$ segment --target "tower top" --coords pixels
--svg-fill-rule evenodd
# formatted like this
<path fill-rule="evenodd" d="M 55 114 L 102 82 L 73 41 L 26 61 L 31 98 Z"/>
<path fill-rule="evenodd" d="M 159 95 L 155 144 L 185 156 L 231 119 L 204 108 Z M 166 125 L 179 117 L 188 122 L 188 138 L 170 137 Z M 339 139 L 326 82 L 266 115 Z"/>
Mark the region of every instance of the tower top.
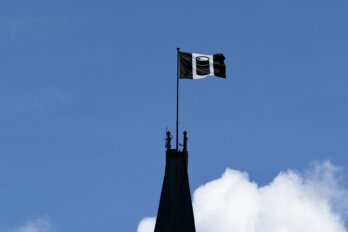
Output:
<path fill-rule="evenodd" d="M 167 130 L 166 135 L 166 142 L 165 146 L 167 151 L 172 150 L 178 150 L 176 151 L 180 152 L 180 149 L 171 149 L 171 142 L 172 138 L 171 133 L 169 130 Z M 181 151 L 187 151 L 187 142 L 188 138 L 187 135 L 187 131 L 184 131 L 183 133 L 184 137 L 183 140 L 183 144 L 178 144 L 183 147 L 183 150 Z"/>
<path fill-rule="evenodd" d="M 175 148 L 171 150 L 171 133 L 167 130 L 166 137 L 166 159 L 165 174 L 156 221 L 154 232 L 196 232 L 191 197 L 188 175 L 188 169 L 187 171 L 188 163 L 187 138 L 187 131 L 184 132 L 184 140 L 182 145 L 184 149 L 181 151 Z"/>

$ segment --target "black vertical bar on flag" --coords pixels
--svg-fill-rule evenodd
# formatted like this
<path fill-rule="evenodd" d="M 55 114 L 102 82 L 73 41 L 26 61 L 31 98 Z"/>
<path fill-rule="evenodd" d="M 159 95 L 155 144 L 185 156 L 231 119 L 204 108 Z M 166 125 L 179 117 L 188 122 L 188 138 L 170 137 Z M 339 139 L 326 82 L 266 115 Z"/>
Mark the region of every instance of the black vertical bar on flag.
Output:
<path fill-rule="evenodd" d="M 176 121 L 176 149 L 178 152 L 178 137 L 179 131 L 178 133 L 179 123 L 179 74 L 180 66 L 179 61 L 180 63 L 179 58 L 180 58 L 179 56 L 179 52 L 180 48 L 177 48 L 177 104 Z"/>

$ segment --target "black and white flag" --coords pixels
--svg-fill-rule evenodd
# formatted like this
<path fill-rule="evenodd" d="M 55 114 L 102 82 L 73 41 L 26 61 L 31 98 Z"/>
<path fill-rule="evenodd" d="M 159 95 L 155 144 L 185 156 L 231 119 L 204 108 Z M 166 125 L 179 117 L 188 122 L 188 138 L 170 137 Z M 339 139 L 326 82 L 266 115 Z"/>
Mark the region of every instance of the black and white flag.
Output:
<path fill-rule="evenodd" d="M 224 62 L 225 58 L 223 54 L 206 55 L 194 53 L 179 52 L 180 70 L 180 79 L 199 79 L 204 78 L 210 76 L 215 76 L 219 77 L 226 78 L 226 68 Z"/>

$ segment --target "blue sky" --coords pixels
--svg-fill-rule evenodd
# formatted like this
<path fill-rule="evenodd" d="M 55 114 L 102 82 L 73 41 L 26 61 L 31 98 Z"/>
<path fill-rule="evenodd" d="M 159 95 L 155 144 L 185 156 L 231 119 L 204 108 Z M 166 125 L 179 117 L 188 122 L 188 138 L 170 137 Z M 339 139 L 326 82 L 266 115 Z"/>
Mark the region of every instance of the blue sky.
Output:
<path fill-rule="evenodd" d="M 227 80 L 212 77 L 202 80 L 182 80 L 180 84 L 180 128 L 188 130 L 189 144 L 189 176 L 192 190 L 221 175 L 227 167 L 248 172 L 251 179 L 262 185 L 271 181 L 279 172 L 288 168 L 302 170 L 315 160 L 329 160 L 336 165 L 347 168 L 348 104 L 348 26 L 348 1 L 269 1 L 64 1 L 0 1 L 0 231 L 8 231 L 38 218 L 46 217 L 57 231 L 71 232 L 82 231 L 135 231 L 140 220 L 145 216 L 154 216 L 157 211 L 164 171 L 165 157 L 164 139 L 166 127 L 175 132 L 176 86 L 176 47 L 184 51 L 207 54 L 224 53 L 227 72 Z M 343 185 L 348 174 L 344 171 Z"/>

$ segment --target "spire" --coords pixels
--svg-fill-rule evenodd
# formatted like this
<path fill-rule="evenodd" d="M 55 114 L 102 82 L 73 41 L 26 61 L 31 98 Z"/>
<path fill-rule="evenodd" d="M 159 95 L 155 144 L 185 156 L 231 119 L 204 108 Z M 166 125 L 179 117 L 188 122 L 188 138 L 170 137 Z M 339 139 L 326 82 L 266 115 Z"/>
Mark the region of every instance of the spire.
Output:
<path fill-rule="evenodd" d="M 167 131 L 166 146 L 166 166 L 160 201 L 155 228 L 155 232 L 195 232 L 194 218 L 191 199 L 188 174 L 187 170 L 188 162 L 187 139 L 187 131 L 184 132 L 183 151 L 171 149 L 171 136 L 169 131 Z"/>
<path fill-rule="evenodd" d="M 183 132 L 184 136 L 183 150 L 184 152 L 187 151 L 187 139 L 188 141 L 187 135 L 187 131 L 185 131 Z"/>
<path fill-rule="evenodd" d="M 171 132 L 167 130 L 166 135 L 166 149 L 169 150 L 171 149 L 171 138 L 172 140 Z"/>

